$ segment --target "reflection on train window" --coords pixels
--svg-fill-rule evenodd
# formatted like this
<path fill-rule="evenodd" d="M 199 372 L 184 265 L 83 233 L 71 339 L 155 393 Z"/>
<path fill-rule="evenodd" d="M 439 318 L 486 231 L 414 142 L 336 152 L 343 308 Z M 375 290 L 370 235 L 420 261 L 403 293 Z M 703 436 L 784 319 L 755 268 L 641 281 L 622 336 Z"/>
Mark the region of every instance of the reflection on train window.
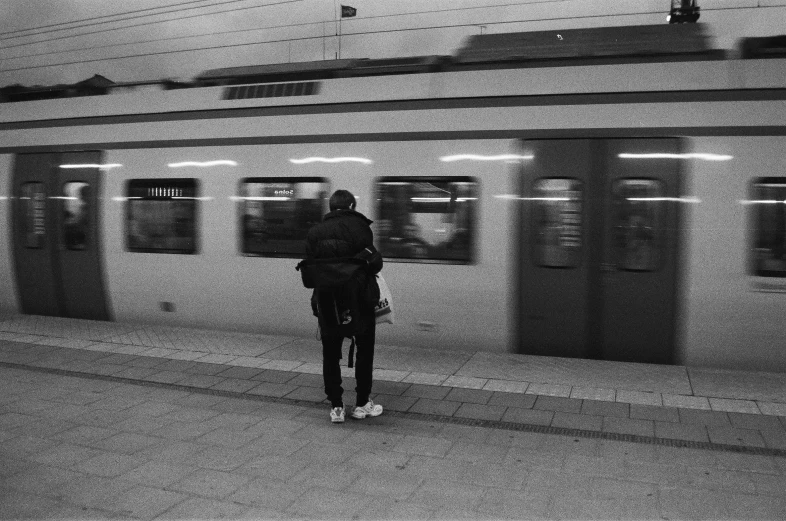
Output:
<path fill-rule="evenodd" d="M 68 182 L 63 187 L 62 199 L 63 223 L 63 243 L 66 248 L 70 250 L 83 250 L 86 248 L 89 226 L 89 210 L 88 206 L 90 199 L 90 186 L 84 182 Z"/>
<path fill-rule="evenodd" d="M 654 271 L 658 268 L 661 255 L 661 240 L 665 209 L 663 201 L 664 189 L 662 181 L 647 179 L 619 179 L 612 184 L 613 237 L 614 257 L 618 269 L 629 271 Z"/>
<path fill-rule="evenodd" d="M 756 275 L 771 277 L 786 277 L 786 177 L 757 178 L 752 185 L 752 202 L 754 229 L 753 270 Z"/>
<path fill-rule="evenodd" d="M 43 247 L 44 243 L 46 230 L 45 226 L 46 196 L 43 183 L 39 182 L 29 182 L 23 184 L 21 198 L 23 202 L 24 214 L 23 222 L 25 241 L 25 247 L 31 249 L 38 249 Z"/>
<path fill-rule="evenodd" d="M 242 180 L 240 188 L 242 245 L 243 254 L 269 256 L 305 257 L 305 241 L 308 230 L 322 220 L 329 185 L 326 179 L 320 178 L 250 178 Z"/>
<path fill-rule="evenodd" d="M 192 254 L 196 252 L 196 235 L 197 187 L 195 179 L 156 179 L 152 180 L 129 180 L 127 191 L 127 250 L 135 252 Z"/>
<path fill-rule="evenodd" d="M 567 178 L 543 178 L 535 181 L 533 189 L 533 228 L 535 232 L 534 261 L 539 267 L 570 268 L 578 266 L 581 260 L 582 234 L 582 218 L 583 186 L 579 180 Z"/>
<path fill-rule="evenodd" d="M 375 235 L 378 248 L 385 258 L 396 259 L 411 259 L 423 261 L 439 261 L 451 263 L 472 263 L 475 215 L 478 197 L 478 182 L 471 177 L 450 177 L 442 178 L 420 177 L 389 177 L 380 179 L 377 184 L 378 210 Z"/>

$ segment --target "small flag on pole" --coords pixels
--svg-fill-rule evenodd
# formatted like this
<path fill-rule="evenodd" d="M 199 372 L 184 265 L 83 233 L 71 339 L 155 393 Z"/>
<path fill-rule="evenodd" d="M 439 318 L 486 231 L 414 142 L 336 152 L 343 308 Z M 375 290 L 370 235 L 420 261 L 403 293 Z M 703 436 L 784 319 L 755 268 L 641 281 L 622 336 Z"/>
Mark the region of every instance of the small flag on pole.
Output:
<path fill-rule="evenodd" d="M 349 6 L 341 5 L 341 18 L 355 17 L 357 12 L 357 9 L 353 7 Z"/>

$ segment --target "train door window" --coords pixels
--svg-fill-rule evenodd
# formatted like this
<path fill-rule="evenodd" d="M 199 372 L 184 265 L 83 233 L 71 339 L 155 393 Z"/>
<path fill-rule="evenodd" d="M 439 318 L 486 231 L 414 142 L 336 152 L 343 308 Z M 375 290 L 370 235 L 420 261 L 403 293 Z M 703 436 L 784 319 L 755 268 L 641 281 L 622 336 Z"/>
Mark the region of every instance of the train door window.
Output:
<path fill-rule="evenodd" d="M 138 179 L 129 181 L 127 187 L 126 242 L 128 250 L 134 252 L 183 254 L 195 254 L 197 249 L 196 220 L 198 199 L 197 194 L 197 184 L 195 179 Z"/>
<path fill-rule="evenodd" d="M 468 177 L 447 177 L 443 178 L 419 177 L 390 177 L 380 179 L 377 184 L 378 214 L 376 238 L 379 249 L 385 258 L 414 260 L 424 262 L 439 262 L 465 264 L 473 262 L 473 249 L 479 185 L 475 179 Z"/>
<path fill-rule="evenodd" d="M 754 238 L 752 256 L 752 265 L 754 274 L 759 276 L 774 277 L 786 277 L 786 177 L 769 177 L 754 180 L 752 187 L 752 201 Z"/>
<path fill-rule="evenodd" d="M 628 271 L 656 271 L 660 262 L 664 218 L 664 187 L 662 181 L 650 179 L 634 179 L 627 178 L 615 180 L 612 184 L 613 247 L 617 268 Z"/>
<path fill-rule="evenodd" d="M 41 249 L 44 245 L 45 235 L 46 231 L 45 227 L 46 209 L 46 195 L 43 183 L 39 182 L 29 182 L 22 185 L 21 198 L 23 204 L 24 218 L 22 219 L 24 228 L 25 247 L 29 249 Z"/>
<path fill-rule="evenodd" d="M 305 257 L 305 241 L 308 230 L 321 221 L 325 211 L 325 206 L 329 185 L 325 178 L 248 178 L 241 181 L 240 188 L 241 241 L 243 254 L 259 256 Z"/>
<path fill-rule="evenodd" d="M 533 219 L 532 228 L 535 232 L 534 258 L 534 262 L 541 267 L 562 268 L 575 268 L 581 263 L 582 235 L 582 227 L 583 185 L 579 180 L 570 178 L 542 178 L 536 180 L 533 187 Z"/>
<path fill-rule="evenodd" d="M 61 199 L 62 203 L 63 223 L 62 238 L 64 246 L 69 250 L 85 250 L 89 233 L 89 210 L 88 206 L 90 199 L 89 191 L 91 186 L 85 182 L 69 182 L 64 185 Z"/>

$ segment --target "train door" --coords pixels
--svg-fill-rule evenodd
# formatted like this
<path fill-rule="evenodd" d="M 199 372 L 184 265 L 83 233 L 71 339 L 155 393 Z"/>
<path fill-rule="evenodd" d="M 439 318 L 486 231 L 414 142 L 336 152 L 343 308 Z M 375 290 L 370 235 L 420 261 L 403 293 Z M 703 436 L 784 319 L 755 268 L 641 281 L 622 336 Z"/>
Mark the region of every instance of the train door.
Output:
<path fill-rule="evenodd" d="M 14 201 L 12 221 L 16 278 L 22 313 L 102 320 L 109 320 L 109 315 L 102 274 L 98 195 L 100 191 L 101 176 L 98 167 L 101 157 L 100 152 L 73 152 L 75 153 L 21 154 L 16 157 L 13 183 Z"/>
<path fill-rule="evenodd" d="M 682 143 L 676 139 L 550 140 L 524 142 L 528 159 L 523 170 L 520 264 L 520 352 L 530 354 L 655 363 L 673 363 L 676 323 L 680 174 L 678 155 Z"/>
<path fill-rule="evenodd" d="M 57 246 L 56 237 L 50 231 L 54 226 L 51 208 L 53 206 L 50 173 L 56 160 L 54 154 L 26 154 L 17 156 L 14 169 L 13 194 L 14 200 L 12 221 L 13 231 L 12 235 L 17 287 L 21 302 L 22 313 L 55 316 L 61 315 L 58 276 L 55 272 L 57 266 L 52 253 Z"/>

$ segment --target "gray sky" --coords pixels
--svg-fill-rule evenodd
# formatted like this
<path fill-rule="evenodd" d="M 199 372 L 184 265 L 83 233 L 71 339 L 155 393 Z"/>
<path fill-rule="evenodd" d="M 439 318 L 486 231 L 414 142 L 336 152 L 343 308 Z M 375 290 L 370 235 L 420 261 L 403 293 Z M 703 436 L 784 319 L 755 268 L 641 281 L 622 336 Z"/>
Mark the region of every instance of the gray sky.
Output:
<path fill-rule="evenodd" d="M 371 58 L 454 53 L 468 36 L 482 32 L 504 32 L 665 23 L 670 0 L 215 0 L 138 0 L 122 2 L 117 0 L 0 0 L 0 86 L 18 83 L 25 85 L 71 83 L 99 74 L 118 82 L 169 78 L 188 79 L 207 69 L 234 66 L 333 59 L 339 51 L 337 12 L 341 3 L 357 8 L 357 16 L 341 21 L 341 58 Z M 786 0 L 699 0 L 702 11 L 701 21 L 707 24 L 718 48 L 732 48 L 739 37 L 786 33 Z"/>

